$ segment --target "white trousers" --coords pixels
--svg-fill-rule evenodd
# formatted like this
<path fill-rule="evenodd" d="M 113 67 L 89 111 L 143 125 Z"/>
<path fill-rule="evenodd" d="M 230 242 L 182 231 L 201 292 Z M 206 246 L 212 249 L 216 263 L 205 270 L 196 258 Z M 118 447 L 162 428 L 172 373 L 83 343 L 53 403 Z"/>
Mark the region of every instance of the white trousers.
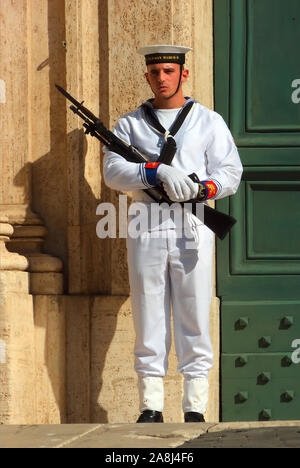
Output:
<path fill-rule="evenodd" d="M 168 366 L 168 358 L 171 342 L 171 331 L 170 318 L 172 305 L 175 347 L 178 361 L 178 369 L 185 377 L 184 408 L 192 408 L 191 399 L 196 402 L 197 408 L 205 406 L 203 402 L 207 400 L 208 387 L 207 376 L 212 364 L 213 355 L 209 332 L 209 316 L 211 297 L 213 234 L 205 225 L 190 228 L 194 238 L 179 237 L 175 229 L 143 233 L 137 238 L 127 237 L 128 264 L 133 316 L 136 335 L 135 350 L 135 369 L 139 377 L 140 401 L 140 409 L 157 409 L 152 406 L 163 407 L 163 386 L 161 380 L 166 374 Z M 202 395 L 200 404 L 196 396 L 196 387 Z M 153 399 L 149 398 L 149 394 L 156 395 Z M 189 409 L 186 411 L 199 411 L 196 409 Z M 195 385 L 201 381 L 201 385 Z M 189 383 L 194 379 L 194 383 Z"/>

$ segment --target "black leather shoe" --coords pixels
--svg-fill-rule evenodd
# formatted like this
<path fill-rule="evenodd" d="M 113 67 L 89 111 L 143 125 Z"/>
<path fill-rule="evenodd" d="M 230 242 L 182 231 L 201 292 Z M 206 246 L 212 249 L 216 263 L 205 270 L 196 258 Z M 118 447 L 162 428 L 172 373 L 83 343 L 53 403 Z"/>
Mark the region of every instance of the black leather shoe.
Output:
<path fill-rule="evenodd" d="M 163 417 L 161 412 L 152 410 L 147 410 L 143 411 L 136 422 L 139 423 L 163 423 Z"/>
<path fill-rule="evenodd" d="M 205 422 L 205 420 L 202 414 L 197 412 L 186 412 L 184 415 L 185 422 Z"/>

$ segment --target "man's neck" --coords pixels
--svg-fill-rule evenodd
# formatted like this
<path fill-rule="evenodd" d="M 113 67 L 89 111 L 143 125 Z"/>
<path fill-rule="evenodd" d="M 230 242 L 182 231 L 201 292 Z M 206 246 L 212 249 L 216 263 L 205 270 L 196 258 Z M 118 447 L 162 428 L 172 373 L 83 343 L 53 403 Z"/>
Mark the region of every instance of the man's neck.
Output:
<path fill-rule="evenodd" d="M 168 99 L 160 98 L 155 97 L 154 101 L 152 103 L 153 107 L 157 109 L 176 109 L 184 106 L 186 100 L 183 95 L 182 92 L 178 93 L 174 96 Z"/>

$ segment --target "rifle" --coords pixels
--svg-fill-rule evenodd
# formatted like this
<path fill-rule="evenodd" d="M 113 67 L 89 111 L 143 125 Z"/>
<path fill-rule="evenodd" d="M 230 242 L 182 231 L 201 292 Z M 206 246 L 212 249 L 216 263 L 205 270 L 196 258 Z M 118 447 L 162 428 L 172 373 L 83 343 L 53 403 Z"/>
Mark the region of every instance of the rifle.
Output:
<path fill-rule="evenodd" d="M 109 150 L 120 155 L 130 162 L 139 163 L 145 163 L 149 162 L 145 156 L 135 147 L 120 139 L 112 132 L 106 128 L 100 120 L 93 113 L 83 106 L 84 100 L 80 103 L 61 87 L 56 84 L 56 88 L 73 104 L 69 108 L 84 121 L 83 126 L 85 129 L 85 133 L 97 138 L 102 143 L 109 148 Z M 204 204 L 204 224 L 216 234 L 219 239 L 223 240 L 236 221 L 233 217 L 218 211 Z M 144 190 L 153 200 L 159 203 L 167 202 L 170 206 L 173 202 L 169 199 L 162 186 L 158 186 Z M 198 201 L 191 200 L 185 203 L 191 203 L 193 208 L 193 213 L 196 214 L 195 205 Z M 194 182 L 198 182 L 196 174 L 191 174 L 190 176 Z M 184 201 L 180 205 L 184 208 Z"/>

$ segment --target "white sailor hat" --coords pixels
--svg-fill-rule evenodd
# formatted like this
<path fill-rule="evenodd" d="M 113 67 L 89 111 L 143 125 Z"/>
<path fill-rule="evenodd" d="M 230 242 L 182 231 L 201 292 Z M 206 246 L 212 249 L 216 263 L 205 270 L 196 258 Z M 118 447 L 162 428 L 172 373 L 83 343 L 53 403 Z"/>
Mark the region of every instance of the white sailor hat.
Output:
<path fill-rule="evenodd" d="M 146 64 L 147 65 L 158 63 L 177 63 L 181 65 L 185 64 L 185 54 L 193 49 L 188 47 L 160 44 L 162 45 L 152 45 L 143 47 L 138 50 L 138 53 L 145 56 Z"/>

